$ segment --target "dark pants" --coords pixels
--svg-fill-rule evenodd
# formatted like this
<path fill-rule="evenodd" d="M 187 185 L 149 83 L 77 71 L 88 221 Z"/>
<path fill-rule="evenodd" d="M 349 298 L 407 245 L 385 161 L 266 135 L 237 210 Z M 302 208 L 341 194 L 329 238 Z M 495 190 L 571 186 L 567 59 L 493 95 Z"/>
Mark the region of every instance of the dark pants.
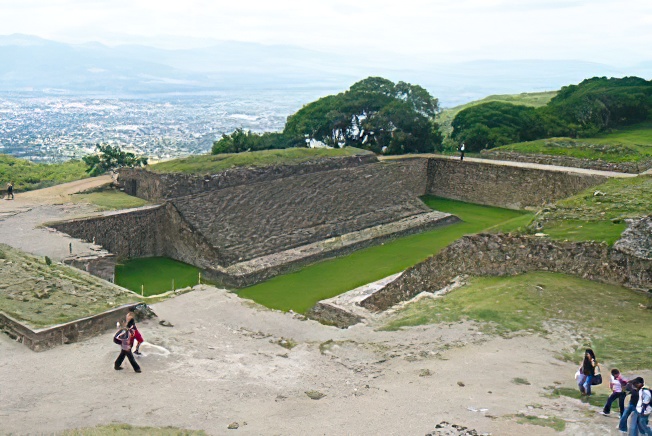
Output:
<path fill-rule="evenodd" d="M 626 392 L 613 392 L 609 397 L 604 407 L 603 411 L 605 414 L 609 414 L 611 410 L 612 403 L 617 399 L 618 399 L 619 408 L 619 412 L 621 416 L 624 412 L 625 407 L 624 407 Z"/>
<path fill-rule="evenodd" d="M 120 367 L 121 367 L 122 363 L 123 362 L 125 357 L 127 357 L 131 365 L 135 371 L 140 371 L 140 368 L 138 364 L 135 359 L 131 350 L 121 350 L 120 354 L 116 360 L 114 366 L 116 369 Z"/>
<path fill-rule="evenodd" d="M 466 152 L 462 151 L 460 155 L 460 160 L 463 161 L 464 157 L 464 153 Z"/>

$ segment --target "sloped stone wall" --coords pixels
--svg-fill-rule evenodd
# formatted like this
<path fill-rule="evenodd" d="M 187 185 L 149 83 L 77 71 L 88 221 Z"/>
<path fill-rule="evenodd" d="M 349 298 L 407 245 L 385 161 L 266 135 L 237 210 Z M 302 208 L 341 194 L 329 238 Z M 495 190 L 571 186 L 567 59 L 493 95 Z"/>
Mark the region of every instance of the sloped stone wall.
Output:
<path fill-rule="evenodd" d="M 417 197 L 425 194 L 427 161 L 423 159 L 410 159 L 300 175 L 258 183 L 237 186 L 171 200 L 184 219 L 201 233 L 212 246 L 218 248 L 224 266 L 377 225 L 396 221 L 413 215 L 426 213 L 430 211 Z"/>
<path fill-rule="evenodd" d="M 595 242 L 561 242 L 533 237 L 498 234 L 480 234 L 464 237 L 449 246 L 436 255 L 408 269 L 396 280 L 360 303 L 364 307 L 373 310 L 384 310 L 399 302 L 408 300 L 420 292 L 434 292 L 444 287 L 455 277 L 462 274 L 477 276 L 506 276 L 520 274 L 531 271 L 549 271 L 563 273 L 601 282 L 621 285 L 635 289 L 652 290 L 652 259 L 642 258 Z"/>
<path fill-rule="evenodd" d="M 604 176 L 574 173 L 504 165 L 491 162 L 476 162 L 445 158 L 430 158 L 429 162 L 428 177 L 428 193 L 441 197 L 481 204 L 516 209 L 535 208 L 573 195 L 589 187 L 603 183 L 608 179 Z"/>
<path fill-rule="evenodd" d="M 288 177 L 346 168 L 352 168 L 379 161 L 374 154 L 331 158 L 323 158 L 292 165 L 281 165 L 262 167 L 241 167 L 224 170 L 216 174 L 197 175 L 193 174 L 171 173 L 161 174 L 144 169 L 128 168 L 123 168 L 119 170 L 118 182 L 127 194 L 135 196 L 151 201 L 157 201 L 202 193 L 237 186 L 270 181 Z"/>

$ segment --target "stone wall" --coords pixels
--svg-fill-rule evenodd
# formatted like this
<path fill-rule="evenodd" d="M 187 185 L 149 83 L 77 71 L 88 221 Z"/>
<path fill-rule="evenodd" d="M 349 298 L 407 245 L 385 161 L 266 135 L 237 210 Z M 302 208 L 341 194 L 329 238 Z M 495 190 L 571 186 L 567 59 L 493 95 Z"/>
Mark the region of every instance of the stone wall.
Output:
<path fill-rule="evenodd" d="M 652 168 L 652 160 L 648 160 L 640 162 L 609 162 L 598 159 L 585 159 L 566 156 L 562 156 L 539 154 L 525 154 L 506 151 L 490 150 L 481 150 L 482 158 L 520 162 L 527 162 L 548 165 L 553 165 L 589 169 L 627 173 L 638 174 Z"/>
<path fill-rule="evenodd" d="M 620 285 L 635 289 L 652 290 L 652 259 L 642 258 L 595 242 L 561 242 L 533 237 L 485 234 L 464 237 L 449 246 L 436 255 L 408 269 L 396 280 L 360 303 L 364 307 L 373 310 L 384 310 L 399 302 L 408 300 L 423 291 L 434 292 L 444 287 L 455 277 L 462 274 L 477 276 L 504 276 L 520 274 L 530 271 L 549 271 L 568 274 L 596 281 Z"/>
<path fill-rule="evenodd" d="M 76 238 L 85 240 L 100 245 L 105 249 L 114 254 L 130 258 L 157 256 L 165 255 L 164 233 L 161 226 L 166 220 L 166 206 L 155 206 L 127 212 L 108 213 L 100 216 L 48 224 L 52 228 Z"/>
<path fill-rule="evenodd" d="M 203 175 L 174 173 L 157 173 L 143 169 L 123 168 L 119 170 L 118 183 L 128 194 L 152 201 L 157 201 L 190 195 L 237 186 L 270 181 L 288 177 L 346 168 L 352 168 L 379 161 L 374 154 L 332 158 L 323 158 L 292 165 L 281 165 L 262 167 L 241 167 L 224 170 L 216 174 L 207 174 Z"/>
<path fill-rule="evenodd" d="M 59 345 L 73 343 L 99 335 L 116 328 L 116 323 L 119 319 L 123 319 L 129 311 L 133 309 L 134 305 L 126 305 L 103 313 L 56 326 L 34 330 L 5 314 L 0 311 L 0 329 L 12 338 L 21 342 L 34 351 L 43 351 Z"/>
<path fill-rule="evenodd" d="M 205 236 L 210 245 L 219 249 L 223 265 L 228 265 L 377 225 L 396 221 L 409 216 L 431 212 L 417 197 L 425 193 L 426 161 L 412 159 L 388 163 L 380 163 L 295 176 L 259 183 L 237 186 L 171 200 L 184 219 Z"/>
<path fill-rule="evenodd" d="M 535 208 L 573 195 L 589 187 L 605 182 L 607 178 L 601 175 L 595 175 L 512 166 L 495 163 L 490 161 L 482 162 L 464 161 L 442 157 L 429 158 L 428 179 L 428 193 L 436 196 L 469 202 L 515 209 Z"/>

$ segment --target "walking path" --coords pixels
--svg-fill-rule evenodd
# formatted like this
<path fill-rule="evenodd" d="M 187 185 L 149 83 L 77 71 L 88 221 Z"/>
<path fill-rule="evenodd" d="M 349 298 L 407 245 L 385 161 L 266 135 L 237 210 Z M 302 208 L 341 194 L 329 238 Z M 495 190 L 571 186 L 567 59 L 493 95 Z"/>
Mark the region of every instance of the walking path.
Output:
<path fill-rule="evenodd" d="M 580 174 L 597 175 L 608 177 L 623 178 L 636 177 L 638 174 L 632 174 L 579 168 L 550 165 L 546 165 L 534 163 L 519 162 L 498 160 L 467 157 L 465 155 L 464 162 L 471 162 L 492 165 L 509 166 L 514 167 L 535 169 L 549 171 L 572 173 Z M 459 156 L 450 156 L 435 154 L 421 154 L 417 155 L 380 156 L 379 157 L 380 161 L 410 158 L 435 158 L 445 160 L 460 160 Z"/>
<path fill-rule="evenodd" d="M 41 227 L 43 223 L 80 217 L 92 214 L 97 211 L 94 206 L 87 204 L 77 204 L 72 202 L 71 195 L 77 193 L 107 185 L 112 182 L 110 175 L 76 181 L 39 190 L 15 194 L 15 200 L 0 200 L 0 242 L 39 256 L 48 256 L 54 260 L 59 261 L 71 254 L 72 243 L 72 254 L 85 256 L 96 254 L 102 249 L 98 246 L 75 239 L 54 231 Z"/>

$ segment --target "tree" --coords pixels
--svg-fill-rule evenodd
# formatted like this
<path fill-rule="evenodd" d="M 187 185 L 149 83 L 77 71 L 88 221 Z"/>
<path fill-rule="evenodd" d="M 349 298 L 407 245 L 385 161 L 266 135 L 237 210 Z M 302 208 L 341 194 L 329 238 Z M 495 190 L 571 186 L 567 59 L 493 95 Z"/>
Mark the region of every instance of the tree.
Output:
<path fill-rule="evenodd" d="M 86 156 L 82 158 L 87 167 L 86 172 L 92 176 L 97 176 L 105 173 L 108 171 L 123 167 L 139 167 L 147 165 L 147 157 L 138 157 L 133 153 L 124 151 L 118 146 L 113 146 L 106 144 L 96 144 L 96 148 L 98 153 Z"/>
<path fill-rule="evenodd" d="M 307 105 L 288 118 L 284 133 L 298 137 L 303 136 L 316 139 L 332 146 L 352 146 L 368 149 L 378 153 L 384 149 L 391 154 L 422 152 L 431 152 L 441 145 L 442 139 L 435 119 L 439 112 L 439 101 L 430 95 L 424 88 L 404 82 L 394 83 L 386 79 L 378 77 L 370 77 L 352 85 L 348 91 L 334 96 L 325 97 Z"/>

